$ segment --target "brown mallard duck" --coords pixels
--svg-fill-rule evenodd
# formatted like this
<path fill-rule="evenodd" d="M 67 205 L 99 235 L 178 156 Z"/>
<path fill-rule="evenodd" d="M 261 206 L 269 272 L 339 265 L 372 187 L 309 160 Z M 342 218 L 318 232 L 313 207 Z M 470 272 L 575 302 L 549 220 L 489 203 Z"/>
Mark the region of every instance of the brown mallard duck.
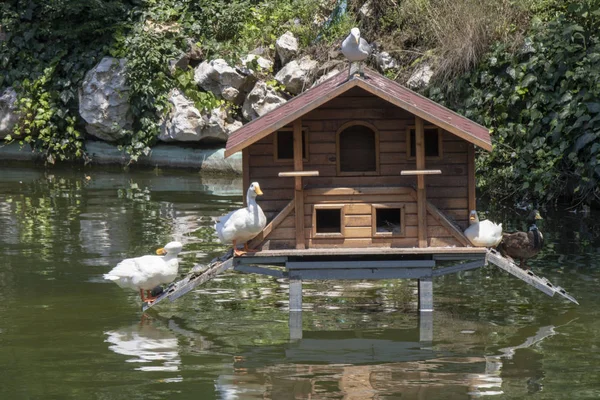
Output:
<path fill-rule="evenodd" d="M 503 256 L 507 256 L 513 259 L 520 261 L 520 268 L 529 269 L 526 265 L 525 260 L 533 257 L 538 254 L 543 246 L 543 236 L 536 225 L 536 221 L 542 219 L 538 210 L 533 209 L 528 215 L 526 219 L 529 227 L 527 232 L 518 231 L 511 233 L 504 233 L 502 240 L 497 248 Z"/>

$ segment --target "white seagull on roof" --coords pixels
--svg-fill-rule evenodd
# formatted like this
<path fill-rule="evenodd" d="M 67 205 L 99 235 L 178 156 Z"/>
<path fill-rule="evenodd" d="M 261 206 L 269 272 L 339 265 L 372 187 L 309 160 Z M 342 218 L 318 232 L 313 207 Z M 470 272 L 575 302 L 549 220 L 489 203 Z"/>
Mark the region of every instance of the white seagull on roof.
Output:
<path fill-rule="evenodd" d="M 366 60 L 371 53 L 372 49 L 368 42 L 364 39 L 360 37 L 360 30 L 355 27 L 351 29 L 350 34 L 346 37 L 342 43 L 342 52 L 346 58 L 350 61 L 349 72 L 349 77 L 350 79 L 352 63 L 359 62 L 359 74 L 362 74 L 362 61 Z"/>

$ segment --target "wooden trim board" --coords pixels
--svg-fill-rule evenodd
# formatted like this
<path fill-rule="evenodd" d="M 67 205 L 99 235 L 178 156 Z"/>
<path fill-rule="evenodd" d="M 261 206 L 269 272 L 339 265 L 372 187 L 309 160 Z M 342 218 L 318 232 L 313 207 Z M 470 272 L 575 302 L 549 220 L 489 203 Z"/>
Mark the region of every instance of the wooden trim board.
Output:
<path fill-rule="evenodd" d="M 265 227 L 258 235 L 249 242 L 249 248 L 255 248 L 263 242 L 273 230 L 279 226 L 285 219 L 295 208 L 295 201 L 293 200 L 288 203 L 280 213 L 268 224 Z"/>

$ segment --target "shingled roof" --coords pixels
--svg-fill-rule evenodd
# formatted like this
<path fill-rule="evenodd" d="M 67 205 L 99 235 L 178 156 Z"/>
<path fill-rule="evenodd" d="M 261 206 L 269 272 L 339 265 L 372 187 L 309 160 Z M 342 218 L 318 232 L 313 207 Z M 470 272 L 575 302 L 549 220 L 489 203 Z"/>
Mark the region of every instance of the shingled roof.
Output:
<path fill-rule="evenodd" d="M 342 71 L 319 85 L 308 90 L 268 113 L 250 122 L 232 133 L 227 142 L 225 156 L 229 156 L 241 150 L 308 113 L 334 98 L 355 87 L 359 87 L 385 100 L 486 150 L 491 151 L 492 147 L 490 135 L 488 129 L 393 81 L 369 69 L 365 69 L 364 77 L 355 76 L 348 80 L 348 70 Z"/>

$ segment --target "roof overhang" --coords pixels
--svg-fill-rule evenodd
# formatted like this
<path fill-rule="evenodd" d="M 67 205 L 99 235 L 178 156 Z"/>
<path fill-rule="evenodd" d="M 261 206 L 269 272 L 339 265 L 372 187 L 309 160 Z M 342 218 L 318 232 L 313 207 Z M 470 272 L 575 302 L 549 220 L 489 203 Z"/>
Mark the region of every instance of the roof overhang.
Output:
<path fill-rule="evenodd" d="M 492 144 L 488 129 L 393 81 L 367 68 L 364 77 L 356 76 L 346 80 L 347 70 L 341 72 L 317 86 L 308 90 L 268 113 L 250 122 L 232 133 L 227 142 L 225 153 L 226 158 L 274 132 L 354 87 L 358 87 L 411 113 L 430 123 L 438 126 L 453 134 L 488 151 L 492 151 Z"/>

